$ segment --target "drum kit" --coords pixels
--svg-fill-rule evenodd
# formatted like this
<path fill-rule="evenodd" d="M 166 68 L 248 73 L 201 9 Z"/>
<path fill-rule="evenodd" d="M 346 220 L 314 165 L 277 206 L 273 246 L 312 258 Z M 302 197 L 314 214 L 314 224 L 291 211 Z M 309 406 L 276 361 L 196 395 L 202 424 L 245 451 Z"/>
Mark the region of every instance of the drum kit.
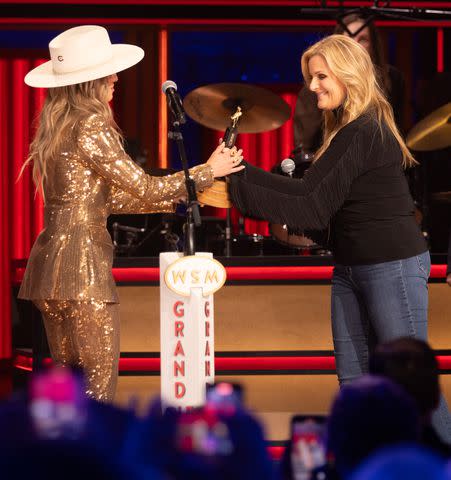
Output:
<path fill-rule="evenodd" d="M 183 101 L 185 112 L 197 123 L 212 129 L 225 132 L 223 139 L 228 147 L 234 146 L 238 133 L 257 133 L 269 131 L 278 128 L 287 121 L 291 114 L 291 110 L 288 104 L 276 94 L 266 89 L 252 85 L 239 83 L 219 83 L 200 87 L 190 92 Z M 451 145 L 451 103 L 448 103 L 419 122 L 409 133 L 406 140 L 407 146 L 413 150 L 424 151 L 440 149 Z M 230 210 L 232 206 L 227 189 L 227 179 L 219 179 L 214 182 L 213 186 L 198 193 L 198 200 L 201 204 L 228 209 L 224 236 L 225 246 L 224 250 L 226 257 L 232 253 L 231 245 L 247 243 L 257 245 L 254 255 L 260 255 L 265 253 L 262 247 L 263 236 L 255 235 L 245 236 L 242 228 L 239 237 L 232 237 L 231 230 Z M 288 248 L 286 253 L 290 254 L 317 253 L 330 253 L 301 232 L 293 233 L 287 225 L 273 225 L 269 227 L 273 239 L 284 248 Z M 307 156 L 295 168 L 300 170 L 289 175 L 300 178 L 313 159 Z M 444 202 L 451 202 L 451 192 L 440 192 L 432 195 L 432 199 Z M 276 173 L 287 174 L 281 169 L 274 169 Z M 243 255 L 241 251 L 234 251 L 234 255 Z"/>

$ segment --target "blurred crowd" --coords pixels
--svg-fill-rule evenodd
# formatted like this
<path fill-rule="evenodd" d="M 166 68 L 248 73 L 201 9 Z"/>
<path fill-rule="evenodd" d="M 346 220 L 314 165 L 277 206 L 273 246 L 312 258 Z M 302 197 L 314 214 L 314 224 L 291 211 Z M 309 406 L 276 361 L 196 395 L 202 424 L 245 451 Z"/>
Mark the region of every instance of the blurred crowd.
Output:
<path fill-rule="evenodd" d="M 145 415 L 86 398 L 83 372 L 56 366 L 33 373 L 26 391 L 17 393 L 0 403 L 0 478 L 5 479 L 124 479 L 222 479 L 296 480 L 451 479 L 451 449 L 433 429 L 430 419 L 440 400 L 438 366 L 433 351 L 425 342 L 409 338 L 402 338 L 376 347 L 370 360 L 370 373 L 341 387 L 334 400 L 329 415 L 294 415 L 291 422 L 290 436 L 280 460 L 271 459 L 263 428 L 256 417 L 245 407 L 241 388 L 234 384 L 218 383 L 208 388 L 205 407 L 185 412 L 162 407 L 159 400 L 154 400 Z M 302 412 L 302 397 L 298 408 Z"/>

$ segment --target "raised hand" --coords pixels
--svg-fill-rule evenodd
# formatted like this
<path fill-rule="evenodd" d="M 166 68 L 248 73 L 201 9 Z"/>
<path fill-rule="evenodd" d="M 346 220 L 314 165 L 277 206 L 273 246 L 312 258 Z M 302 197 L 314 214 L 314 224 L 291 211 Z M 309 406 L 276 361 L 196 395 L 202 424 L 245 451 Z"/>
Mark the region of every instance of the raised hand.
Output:
<path fill-rule="evenodd" d="M 205 162 L 211 166 L 215 178 L 222 177 L 240 171 L 246 167 L 239 165 L 243 159 L 242 153 L 242 149 L 237 149 L 236 147 L 230 148 L 225 147 L 225 143 L 223 141 L 213 152 L 207 162 Z"/>

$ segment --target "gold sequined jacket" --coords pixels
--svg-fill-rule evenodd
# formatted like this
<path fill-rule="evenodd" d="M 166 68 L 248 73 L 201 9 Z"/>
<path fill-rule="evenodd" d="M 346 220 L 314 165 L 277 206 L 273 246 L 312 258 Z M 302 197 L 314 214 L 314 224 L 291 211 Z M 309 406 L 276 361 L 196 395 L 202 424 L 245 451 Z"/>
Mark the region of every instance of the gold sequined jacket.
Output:
<path fill-rule="evenodd" d="M 119 302 L 112 274 L 113 248 L 111 238 L 106 228 L 107 216 L 112 213 L 151 213 L 174 210 L 172 201 L 186 194 L 183 171 L 167 177 L 153 177 L 148 175 L 130 159 L 106 122 L 98 115 L 93 115 L 82 122 L 76 140 L 67 140 L 64 150 L 49 165 L 48 175 L 44 183 L 45 201 L 44 226 L 31 251 L 23 281 L 19 293 L 19 298 L 34 300 L 45 299 L 65 300 Z M 213 184 L 213 173 L 210 166 L 204 164 L 191 169 L 190 173 L 196 184 L 196 189 L 202 189 Z"/>

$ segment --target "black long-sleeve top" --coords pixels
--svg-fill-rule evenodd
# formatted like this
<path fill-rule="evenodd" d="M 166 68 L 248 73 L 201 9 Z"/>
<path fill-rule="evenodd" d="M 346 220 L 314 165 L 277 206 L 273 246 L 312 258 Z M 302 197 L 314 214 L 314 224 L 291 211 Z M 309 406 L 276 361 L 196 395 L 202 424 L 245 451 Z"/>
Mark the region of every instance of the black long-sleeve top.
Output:
<path fill-rule="evenodd" d="M 414 217 L 414 206 L 402 168 L 402 152 L 396 139 L 385 124 L 379 125 L 374 115 L 367 113 L 346 125 L 337 133 L 324 153 L 307 171 L 302 179 L 293 179 L 269 173 L 248 164 L 243 171 L 231 176 L 229 188 L 233 203 L 246 215 L 267 220 L 273 223 L 284 224 L 299 230 L 321 230 L 330 225 L 330 246 L 336 262 L 345 265 L 370 264 L 406 258 L 422 253 L 428 249 Z"/>

